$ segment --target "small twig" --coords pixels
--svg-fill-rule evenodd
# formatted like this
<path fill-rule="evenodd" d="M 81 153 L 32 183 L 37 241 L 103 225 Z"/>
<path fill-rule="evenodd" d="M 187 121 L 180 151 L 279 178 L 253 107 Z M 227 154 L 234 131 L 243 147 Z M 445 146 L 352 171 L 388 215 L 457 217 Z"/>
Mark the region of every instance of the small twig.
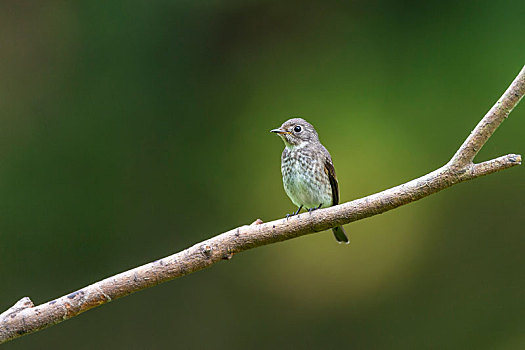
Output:
<path fill-rule="evenodd" d="M 251 225 L 240 227 L 206 240 L 178 253 L 105 279 L 70 294 L 34 307 L 28 297 L 24 298 L 0 315 L 0 344 L 23 335 L 40 330 L 75 316 L 92 308 L 135 292 L 205 268 L 224 259 L 231 259 L 234 254 L 256 247 L 282 241 L 345 224 L 378 214 L 417 200 L 458 183 L 472 179 L 521 164 L 521 155 L 511 154 L 477 164 L 472 163 L 475 156 L 493 133 L 525 94 L 525 66 L 502 97 L 483 118 L 450 161 L 442 167 L 424 176 L 382 192 L 329 208 L 317 210 L 309 215 L 300 214 L 287 220 L 281 219 L 266 223 L 258 219 Z"/>
<path fill-rule="evenodd" d="M 18 301 L 11 307 L 0 315 L 0 320 L 2 320 L 10 316 L 15 314 L 24 309 L 34 307 L 34 305 L 32 301 L 31 301 L 29 297 L 24 297 Z"/>
<path fill-rule="evenodd" d="M 478 124 L 458 150 L 449 163 L 456 167 L 464 167 L 473 162 L 474 158 L 495 131 L 508 116 L 523 97 L 524 81 L 524 75 L 525 65 L 518 75 L 505 92 L 491 109 L 487 113 L 484 117 Z"/>

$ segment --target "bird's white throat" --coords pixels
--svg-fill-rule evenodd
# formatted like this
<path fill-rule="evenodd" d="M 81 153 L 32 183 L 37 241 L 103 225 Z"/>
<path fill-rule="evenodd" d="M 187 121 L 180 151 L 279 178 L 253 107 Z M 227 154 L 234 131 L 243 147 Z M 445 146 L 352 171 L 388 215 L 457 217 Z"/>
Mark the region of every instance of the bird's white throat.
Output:
<path fill-rule="evenodd" d="M 303 140 L 300 144 L 296 145 L 290 144 L 286 142 L 285 143 L 285 147 L 291 151 L 295 151 L 303 148 L 307 146 L 308 143 L 304 141 Z"/>

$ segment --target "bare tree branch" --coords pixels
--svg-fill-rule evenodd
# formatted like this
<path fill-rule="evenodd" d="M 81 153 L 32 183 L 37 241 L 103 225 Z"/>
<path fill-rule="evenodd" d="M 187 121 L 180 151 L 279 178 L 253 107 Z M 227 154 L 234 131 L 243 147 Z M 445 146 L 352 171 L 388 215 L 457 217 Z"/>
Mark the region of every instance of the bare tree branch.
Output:
<path fill-rule="evenodd" d="M 189 248 L 178 253 L 110 277 L 69 294 L 35 307 L 26 296 L 9 309 L 0 315 L 0 344 L 23 335 L 40 330 L 75 316 L 92 308 L 143 289 L 180 277 L 205 268 L 224 259 L 229 260 L 235 254 L 253 248 L 328 229 L 379 214 L 422 198 L 458 183 L 521 164 L 521 155 L 511 154 L 477 164 L 472 163 L 475 156 L 501 123 L 518 103 L 525 93 L 525 67 L 524 67 L 504 94 L 479 123 L 454 156 L 446 165 L 426 175 L 390 189 L 356 200 L 332 207 L 298 215 L 287 219 L 281 219 L 265 223 L 259 219 L 250 226 L 242 226 L 196 244 Z"/>
<path fill-rule="evenodd" d="M 450 162 L 456 167 L 464 167 L 471 163 L 477 154 L 490 137 L 523 97 L 524 81 L 523 75 L 525 67 L 524 66 L 518 75 L 506 91 L 478 124 L 453 157 Z"/>

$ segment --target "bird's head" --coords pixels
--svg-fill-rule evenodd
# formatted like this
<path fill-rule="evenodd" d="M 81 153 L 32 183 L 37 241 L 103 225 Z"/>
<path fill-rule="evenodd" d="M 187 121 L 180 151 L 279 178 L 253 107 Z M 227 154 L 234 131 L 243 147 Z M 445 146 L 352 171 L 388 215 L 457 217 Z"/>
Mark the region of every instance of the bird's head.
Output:
<path fill-rule="evenodd" d="M 301 118 L 293 118 L 284 122 L 279 128 L 270 131 L 277 134 L 282 138 L 284 142 L 287 147 L 293 147 L 302 146 L 308 143 L 313 142 L 319 142 L 318 135 L 313 126 L 305 120 Z"/>

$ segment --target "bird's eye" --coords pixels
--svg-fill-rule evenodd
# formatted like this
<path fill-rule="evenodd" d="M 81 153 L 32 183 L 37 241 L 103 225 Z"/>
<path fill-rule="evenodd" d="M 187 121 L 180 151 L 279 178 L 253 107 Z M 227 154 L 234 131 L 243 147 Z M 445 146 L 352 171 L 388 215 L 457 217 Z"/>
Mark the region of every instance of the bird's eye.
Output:
<path fill-rule="evenodd" d="M 301 132 L 302 129 L 300 125 L 298 125 L 294 127 L 294 131 L 297 133 Z"/>

